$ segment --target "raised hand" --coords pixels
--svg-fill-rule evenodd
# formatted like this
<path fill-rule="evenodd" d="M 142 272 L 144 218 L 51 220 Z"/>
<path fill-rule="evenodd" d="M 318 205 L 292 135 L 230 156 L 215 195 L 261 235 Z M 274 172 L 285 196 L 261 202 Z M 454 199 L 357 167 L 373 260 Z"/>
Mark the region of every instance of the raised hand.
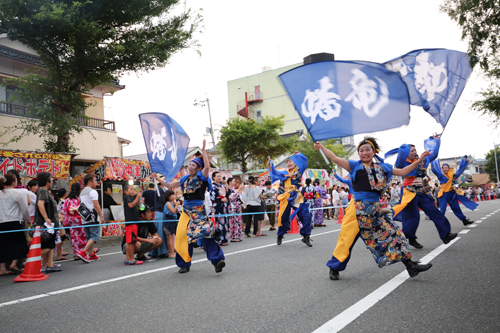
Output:
<path fill-rule="evenodd" d="M 322 146 L 321 143 L 317 142 L 315 143 L 314 144 L 314 149 L 316 150 L 320 150 Z"/>
<path fill-rule="evenodd" d="M 205 150 L 206 144 L 206 140 L 204 139 L 203 141 L 202 150 Z"/>
<path fill-rule="evenodd" d="M 421 155 L 419 159 L 422 161 L 425 157 L 430 156 L 430 152 L 426 151 L 424 151 Z"/>

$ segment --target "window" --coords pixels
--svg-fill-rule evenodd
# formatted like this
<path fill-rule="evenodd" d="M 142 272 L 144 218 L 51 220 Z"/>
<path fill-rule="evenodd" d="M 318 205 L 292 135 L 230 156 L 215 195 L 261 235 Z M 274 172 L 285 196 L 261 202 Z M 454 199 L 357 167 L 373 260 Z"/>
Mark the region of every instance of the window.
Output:
<path fill-rule="evenodd" d="M 256 115 L 257 121 L 259 124 L 262 122 L 262 111 L 260 110 L 258 111 L 256 111 Z"/>
<path fill-rule="evenodd" d="M 477 165 L 475 168 L 475 172 L 478 173 L 479 173 L 479 169 Z"/>

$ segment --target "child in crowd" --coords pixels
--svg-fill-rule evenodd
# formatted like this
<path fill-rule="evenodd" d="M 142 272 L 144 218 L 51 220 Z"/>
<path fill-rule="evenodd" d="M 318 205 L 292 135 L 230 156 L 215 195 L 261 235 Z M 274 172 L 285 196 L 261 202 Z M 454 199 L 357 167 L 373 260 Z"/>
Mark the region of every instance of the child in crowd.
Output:
<path fill-rule="evenodd" d="M 176 198 L 175 192 L 171 190 L 167 190 L 165 193 L 165 199 L 166 203 L 164 208 L 165 220 L 177 220 L 178 218 L 177 213 L 180 202 Z M 168 254 L 169 252 L 168 258 L 175 258 L 174 245 L 174 236 L 175 236 L 178 223 L 177 221 L 172 221 L 170 222 L 164 222 L 163 227 L 164 232 L 167 236 L 167 242 Z"/>
<path fill-rule="evenodd" d="M 139 219 L 138 208 L 137 206 L 141 197 L 141 193 L 135 194 L 135 187 L 130 184 L 124 192 L 126 194 L 124 202 L 124 206 L 125 222 L 137 222 Z M 138 225 L 135 223 L 127 223 L 125 228 L 126 238 L 126 258 L 124 262 L 125 265 L 141 265 L 144 261 L 134 260 L 134 256 L 135 244 L 137 241 L 138 229 Z"/>

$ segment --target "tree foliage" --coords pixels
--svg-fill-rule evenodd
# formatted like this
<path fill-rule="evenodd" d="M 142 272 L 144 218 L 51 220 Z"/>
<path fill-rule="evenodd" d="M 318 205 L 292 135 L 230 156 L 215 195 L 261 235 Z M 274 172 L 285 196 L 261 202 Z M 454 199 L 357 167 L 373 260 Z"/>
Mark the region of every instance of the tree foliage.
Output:
<path fill-rule="evenodd" d="M 294 138 L 284 139 L 278 134 L 284 128 L 284 116 L 278 117 L 263 116 L 261 123 L 239 117 L 229 119 L 226 124 L 220 131 L 220 141 L 218 146 L 223 158 L 226 162 L 238 164 L 241 168 L 243 175 L 247 172 L 250 165 L 255 164 L 264 166 L 267 161 L 268 156 L 274 158 L 291 150 L 293 146 Z"/>
<path fill-rule="evenodd" d="M 441 10 L 450 16 L 462 29 L 462 39 L 468 41 L 468 50 L 469 62 L 472 69 L 477 63 L 485 72 L 486 76 L 491 83 L 488 88 L 479 93 L 480 99 L 472 104 L 472 109 L 492 119 L 492 124 L 496 129 L 500 123 L 500 87 L 497 82 L 500 78 L 500 62 L 498 58 L 498 53 L 500 45 L 500 2 L 497 0 L 445 0 L 444 5 L 441 6 Z"/>
<path fill-rule="evenodd" d="M 30 106 L 30 118 L 24 119 L 14 128 L 7 129 L 3 134 L 12 133 L 21 129 L 23 136 L 30 133 L 42 135 L 45 140 L 45 149 L 49 151 L 70 152 L 75 149 L 71 146 L 70 136 L 82 131 L 78 118 L 89 105 L 81 96 L 97 86 L 110 86 L 112 80 L 129 71 L 148 71 L 165 66 L 173 54 L 184 49 L 197 46 L 193 36 L 198 30 L 201 20 L 201 16 L 184 7 L 181 11 L 178 7 L 179 0 L 125 0 L 118 2 L 111 0 L 88 1 L 56 0 L 1 0 L 0 5 L 0 33 L 6 33 L 9 39 L 19 41 L 33 49 L 38 53 L 45 66 L 38 72 L 33 72 L 23 77 L 7 80 L 4 84 L 13 85 L 23 89 L 18 91 L 16 99 L 19 103 Z M 18 140 L 21 136 L 14 136 L 9 142 Z"/>
<path fill-rule="evenodd" d="M 444 4 L 441 6 L 441 10 L 450 16 L 451 19 L 457 22 L 462 29 L 462 39 L 469 42 L 467 54 L 469 55 L 471 68 L 478 63 L 483 69 L 488 70 L 490 66 L 489 62 L 497 57 L 497 53 L 500 46 L 500 3 L 496 0 L 445 0 Z"/>
<path fill-rule="evenodd" d="M 324 159 L 320 152 L 315 150 L 313 146 L 314 142 L 311 136 L 308 133 L 305 140 L 297 140 L 295 143 L 295 150 L 299 151 L 305 155 L 308 159 L 309 164 L 307 168 L 316 169 L 323 169 L 328 170 L 331 172 L 336 168 L 336 164 L 329 160 L 330 164 L 327 164 Z M 346 158 L 350 156 L 350 152 L 346 150 L 344 146 L 341 145 L 338 139 L 329 139 L 322 143 L 325 147 L 335 153 L 338 157 Z"/>
<path fill-rule="evenodd" d="M 486 155 L 486 157 L 485 157 L 487 161 L 484 166 L 484 171 L 489 175 L 490 179 L 496 183 L 497 182 L 498 182 L 496 175 L 495 154 L 494 150 L 492 148 Z M 497 162 L 499 169 L 500 167 L 500 147 L 495 147 L 496 152 Z"/>

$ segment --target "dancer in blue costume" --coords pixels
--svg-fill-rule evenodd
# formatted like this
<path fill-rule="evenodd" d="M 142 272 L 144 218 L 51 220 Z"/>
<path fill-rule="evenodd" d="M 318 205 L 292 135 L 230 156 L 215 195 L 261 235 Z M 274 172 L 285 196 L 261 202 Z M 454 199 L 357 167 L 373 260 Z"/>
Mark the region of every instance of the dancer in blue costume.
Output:
<path fill-rule="evenodd" d="M 403 223 L 403 231 L 412 246 L 419 249 L 424 247 L 417 240 L 416 232 L 419 224 L 420 218 L 419 208 L 434 222 L 443 243 L 447 244 L 458 235 L 455 233 L 451 233 L 451 225 L 445 216 L 437 209 L 431 196 L 430 197 L 431 188 L 428 183 L 427 168 L 430 162 L 436 159 L 439 150 L 440 142 L 439 138 L 436 134 L 427 140 L 425 144 L 435 147 L 433 153 L 422 161 L 415 170 L 403 177 L 403 193 L 400 204 L 393 207 L 394 213 L 394 219 Z M 397 153 L 396 167 L 402 168 L 415 163 L 418 157 L 415 145 L 405 144 L 398 148 L 394 149 L 385 154 L 386 158 Z"/>
<path fill-rule="evenodd" d="M 468 166 L 469 161 L 466 155 L 461 161 L 458 171 L 455 173 L 453 169 L 446 163 L 441 166 L 439 160 L 436 160 L 431 163 L 431 169 L 441 183 L 438 195 L 441 214 L 445 215 L 447 204 L 449 204 L 451 209 L 457 217 L 465 226 L 474 223 L 470 221 L 462 212 L 459 205 L 459 201 L 466 207 L 471 210 L 475 210 L 477 208 L 478 204 L 470 200 L 464 196 L 464 191 L 454 188 L 453 184 L 461 175 Z"/>
<path fill-rule="evenodd" d="M 332 280 L 339 280 L 339 271 L 344 269 L 349 259 L 352 246 L 358 237 L 362 238 L 367 248 L 371 252 L 376 263 L 381 267 L 401 261 L 405 266 L 410 276 L 413 277 L 431 268 L 432 264 L 421 265 L 411 260 L 412 256 L 407 239 L 396 224 L 391 220 L 391 215 L 381 209 L 380 197 L 386 188 L 393 174 L 403 176 L 414 170 L 418 165 L 429 153 L 425 152 L 420 159 L 402 169 L 394 168 L 385 162 L 377 155 L 379 148 L 375 138 L 366 137 L 358 146 L 359 161 L 348 160 L 338 157 L 332 152 L 317 142 L 313 147 L 317 150 L 322 150 L 325 155 L 335 163 L 349 172 L 352 183 L 354 198 L 346 212 L 342 226 L 345 230 L 338 242 L 332 258 L 327 264 L 330 269 L 329 275 Z M 378 162 L 373 162 L 376 156 Z M 357 225 L 351 221 L 357 221 Z"/>
<path fill-rule="evenodd" d="M 269 158 L 268 167 L 273 184 L 276 180 L 280 180 L 280 186 L 284 188 L 284 193 L 278 196 L 278 200 L 280 204 L 278 219 L 277 245 L 281 245 L 284 236 L 290 228 L 290 222 L 297 215 L 302 223 L 302 227 L 299 232 L 303 236 L 302 240 L 308 247 L 312 247 L 310 236 L 311 230 L 311 215 L 309 211 L 309 205 L 304 202 L 304 198 L 299 189 L 303 172 L 307 169 L 308 160 L 302 153 L 297 152 L 286 160 L 288 171 L 277 171 Z M 292 207 L 294 208 L 294 212 L 291 214 Z"/>
<path fill-rule="evenodd" d="M 212 191 L 212 186 L 208 176 L 210 164 L 208 156 L 205 149 L 206 141 L 203 139 L 202 155 L 203 153 L 203 160 L 196 158 L 192 159 L 188 166 L 188 174 L 180 179 L 165 184 L 165 180 L 159 180 L 169 188 L 176 188 L 180 186 L 184 196 L 183 210 L 177 226 L 175 242 L 176 258 L 176 264 L 180 268 L 179 273 L 185 273 L 190 271 L 191 262 L 194 244 L 197 243 L 205 247 L 207 258 L 214 265 L 216 273 L 220 273 L 225 266 L 225 259 L 224 254 L 221 248 L 214 238 L 215 233 L 215 229 L 211 219 L 207 216 L 204 202 L 206 190 Z"/>

